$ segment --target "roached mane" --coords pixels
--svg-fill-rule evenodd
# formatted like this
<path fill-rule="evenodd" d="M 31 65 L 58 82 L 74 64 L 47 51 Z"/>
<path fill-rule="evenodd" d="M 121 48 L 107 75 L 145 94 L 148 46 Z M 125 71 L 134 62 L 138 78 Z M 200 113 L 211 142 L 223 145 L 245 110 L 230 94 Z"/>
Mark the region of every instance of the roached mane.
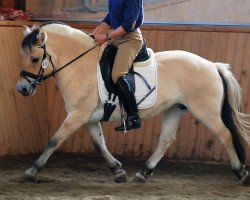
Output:
<path fill-rule="evenodd" d="M 41 28 L 45 26 L 53 24 L 56 24 L 67 25 L 61 22 L 49 21 L 44 23 L 39 26 L 33 26 L 31 29 L 32 32 L 30 34 L 26 35 L 21 44 L 22 49 L 24 49 L 28 48 L 29 50 L 35 45 L 37 40 L 37 36 L 39 33 Z"/>
<path fill-rule="evenodd" d="M 22 49 L 27 49 L 31 50 L 32 47 L 36 45 L 37 39 L 37 37 L 40 32 L 40 31 L 51 32 L 55 32 L 55 29 L 57 34 L 61 34 L 66 37 L 68 36 L 70 37 L 74 36 L 77 41 L 85 40 L 84 41 L 84 42 L 86 45 L 91 47 L 91 46 L 95 45 L 95 41 L 88 35 L 90 34 L 81 30 L 75 29 L 66 24 L 61 22 L 57 22 L 51 21 L 52 22 L 47 22 L 42 24 L 39 26 L 33 26 L 31 29 L 31 33 L 26 36 L 25 37 L 23 40 L 21 45 Z"/>

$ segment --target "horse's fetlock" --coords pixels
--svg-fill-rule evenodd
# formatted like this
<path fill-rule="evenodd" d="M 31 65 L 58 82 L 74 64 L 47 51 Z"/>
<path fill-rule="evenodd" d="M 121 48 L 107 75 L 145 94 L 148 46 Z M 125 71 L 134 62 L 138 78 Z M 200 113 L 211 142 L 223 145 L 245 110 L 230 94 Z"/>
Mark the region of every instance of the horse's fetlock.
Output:
<path fill-rule="evenodd" d="M 115 181 L 116 183 L 120 183 L 127 182 L 127 178 L 125 170 L 122 169 L 118 171 L 117 172 L 115 175 Z"/>
<path fill-rule="evenodd" d="M 245 173 L 247 173 L 249 172 L 245 170 L 245 166 L 243 165 L 239 165 L 241 166 L 237 169 L 233 169 L 233 171 L 238 178 L 241 179 L 247 174 Z"/>
<path fill-rule="evenodd" d="M 29 168 L 29 169 L 25 171 L 25 174 L 35 176 L 36 175 L 38 170 L 36 169 L 38 168 L 31 167 L 33 168 Z"/>
<path fill-rule="evenodd" d="M 114 175 L 115 178 L 114 179 L 116 183 L 118 183 L 127 182 L 127 178 L 125 170 L 123 169 L 121 163 L 117 162 L 115 166 L 109 167 L 111 171 Z"/>
<path fill-rule="evenodd" d="M 153 169 L 149 168 L 146 164 L 139 172 L 139 174 L 141 174 L 145 179 L 149 178 L 147 177 L 153 174 Z"/>
<path fill-rule="evenodd" d="M 123 169 L 122 168 L 121 166 L 117 165 L 114 167 L 110 167 L 110 171 L 111 170 L 113 174 L 117 174 L 121 173 Z"/>
<path fill-rule="evenodd" d="M 37 173 L 36 169 L 32 167 L 32 168 L 29 169 L 25 171 L 23 176 L 21 177 L 20 182 L 35 182 L 37 178 Z"/>
<path fill-rule="evenodd" d="M 249 186 L 250 184 L 249 172 L 246 170 L 244 165 L 241 165 L 240 168 L 237 169 L 233 169 L 233 171 L 240 180 L 240 183 L 244 186 Z"/>
<path fill-rule="evenodd" d="M 33 165 L 32 169 L 36 172 L 34 173 L 40 172 L 43 168 L 43 166 L 40 166 L 42 165 L 38 163 L 40 162 L 36 161 Z"/>

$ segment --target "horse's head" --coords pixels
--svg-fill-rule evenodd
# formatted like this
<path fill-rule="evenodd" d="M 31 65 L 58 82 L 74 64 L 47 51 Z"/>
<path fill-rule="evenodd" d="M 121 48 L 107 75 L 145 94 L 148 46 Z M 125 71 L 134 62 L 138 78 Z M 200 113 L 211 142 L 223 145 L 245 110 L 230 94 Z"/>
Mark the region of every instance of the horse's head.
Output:
<path fill-rule="evenodd" d="M 45 69 L 51 64 L 49 61 L 49 56 L 46 50 L 46 46 L 45 45 L 47 38 L 47 34 L 44 32 L 42 32 L 40 27 L 34 27 L 31 29 L 25 25 L 24 30 L 24 36 L 25 36 L 21 44 L 22 70 L 20 74 L 20 79 L 17 84 L 17 89 L 22 95 L 26 96 L 34 94 L 36 90 L 36 85 L 41 83 L 43 80 Z"/>
<path fill-rule="evenodd" d="M 21 45 L 22 69 L 20 75 L 20 79 L 17 84 L 17 89 L 22 95 L 26 96 L 34 94 L 36 90 L 36 86 L 42 83 L 46 79 L 54 75 L 81 57 L 86 54 L 97 46 L 94 39 L 90 35 L 62 23 L 46 23 L 36 27 L 30 28 L 24 25 L 24 38 Z M 48 33 L 49 39 L 47 40 L 47 35 Z M 59 68 L 58 65 L 63 65 Z M 79 55 L 78 56 L 74 58 L 75 55 Z M 57 59 L 60 57 L 60 60 Z"/>

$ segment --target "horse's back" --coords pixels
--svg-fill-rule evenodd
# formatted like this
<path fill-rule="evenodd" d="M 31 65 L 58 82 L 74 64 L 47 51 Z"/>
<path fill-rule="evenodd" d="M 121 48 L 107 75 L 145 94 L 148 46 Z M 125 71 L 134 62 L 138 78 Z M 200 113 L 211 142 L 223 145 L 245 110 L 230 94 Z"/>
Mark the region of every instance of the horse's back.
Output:
<path fill-rule="evenodd" d="M 186 67 L 189 69 L 199 69 L 200 70 L 207 67 L 211 70 L 211 66 L 215 68 L 213 69 L 216 69 L 216 65 L 212 62 L 193 53 L 181 50 L 173 50 L 171 51 L 156 52 L 155 54 L 156 62 L 161 63 L 159 64 L 163 63 L 166 68 L 166 63 L 168 67 L 173 66 L 171 67 L 178 66 Z"/>
<path fill-rule="evenodd" d="M 184 81 L 189 81 L 186 79 L 190 79 L 206 78 L 203 76 L 209 76 L 210 78 L 214 78 L 213 77 L 217 79 L 219 75 L 216 63 L 214 63 L 195 54 L 185 51 L 179 50 L 175 50 L 173 51 L 169 51 L 159 52 L 155 53 L 155 57 L 158 71 L 159 71 L 159 76 L 161 76 L 161 73 L 168 73 L 164 75 L 166 75 L 174 78 L 175 79 L 181 80 L 185 77 Z"/>
<path fill-rule="evenodd" d="M 223 87 L 220 76 L 217 69 L 216 64 L 197 55 L 185 51 L 177 50 L 174 51 L 167 51 L 155 53 L 155 57 L 157 66 L 158 76 L 158 102 L 156 103 L 162 104 L 166 103 L 167 107 L 179 103 L 183 104 L 187 106 L 194 102 L 200 101 L 207 102 L 206 98 L 209 99 L 209 96 L 217 96 L 219 102 L 223 96 Z"/>

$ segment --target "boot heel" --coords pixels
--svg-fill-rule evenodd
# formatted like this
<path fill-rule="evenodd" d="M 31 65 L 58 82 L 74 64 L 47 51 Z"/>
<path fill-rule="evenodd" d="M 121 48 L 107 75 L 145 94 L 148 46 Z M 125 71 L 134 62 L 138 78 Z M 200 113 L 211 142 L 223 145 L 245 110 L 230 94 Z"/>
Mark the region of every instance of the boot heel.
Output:
<path fill-rule="evenodd" d="M 140 119 L 135 119 L 131 121 L 132 123 L 132 127 L 130 128 L 134 129 L 137 129 L 141 127 L 141 124 Z"/>

